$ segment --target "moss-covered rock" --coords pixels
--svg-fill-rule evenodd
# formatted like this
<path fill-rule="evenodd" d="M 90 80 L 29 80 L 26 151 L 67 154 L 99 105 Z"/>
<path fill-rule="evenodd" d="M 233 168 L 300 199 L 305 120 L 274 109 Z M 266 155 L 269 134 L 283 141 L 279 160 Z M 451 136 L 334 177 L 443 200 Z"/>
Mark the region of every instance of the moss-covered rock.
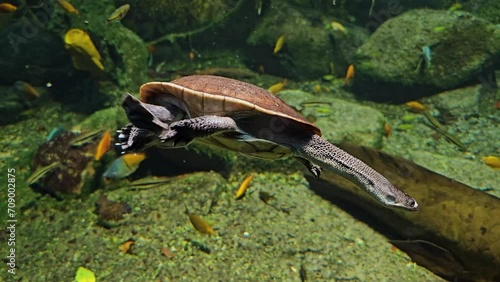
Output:
<path fill-rule="evenodd" d="M 470 12 L 474 14 L 490 21 L 495 24 L 500 24 L 500 1 L 494 0 L 476 0 L 474 1 L 468 1 L 463 4 L 463 10 Z"/>
<path fill-rule="evenodd" d="M 125 25 L 129 27 L 146 40 L 153 40 L 166 34 L 185 32 L 200 28 L 204 26 L 220 20 L 233 8 L 232 1 L 216 0 L 207 1 L 203 0 L 175 1 L 153 0 L 134 0 L 130 1 L 116 0 L 116 5 L 131 4 L 131 9 L 123 21 Z"/>
<path fill-rule="evenodd" d="M 72 81 L 77 86 L 65 85 L 69 89 L 64 94 L 58 96 L 64 101 L 68 101 L 68 92 L 79 92 L 88 96 L 82 101 L 74 98 L 73 102 L 88 103 L 95 109 L 110 104 L 115 104 L 122 97 L 124 90 L 135 91 L 140 85 L 146 81 L 147 51 L 141 39 L 130 30 L 126 28 L 119 22 L 108 23 L 107 18 L 116 8 L 112 0 L 95 2 L 85 1 L 72 1 L 73 5 L 79 10 L 79 14 L 69 16 L 66 11 L 58 6 L 54 7 L 48 26 L 48 30 L 57 34 L 62 38 L 70 28 L 79 28 L 88 33 L 101 56 L 104 67 L 104 74 L 87 76 L 81 76 L 79 83 Z M 69 93 L 75 95 L 79 94 Z"/>
<path fill-rule="evenodd" d="M 307 117 L 312 117 L 316 119 L 315 123 L 321 130 L 324 138 L 334 143 L 353 143 L 371 147 L 381 148 L 384 130 L 383 129 L 385 120 L 383 115 L 375 109 L 338 99 L 326 96 L 318 97 L 299 90 L 284 90 L 280 92 L 280 97 L 288 103 L 296 108 L 301 109 L 301 113 Z M 308 106 L 306 101 L 316 101 L 312 105 Z"/>
<path fill-rule="evenodd" d="M 305 79 L 316 78 L 330 71 L 330 63 L 334 61 L 333 51 L 328 32 L 322 25 L 316 25 L 304 16 L 299 11 L 287 4 L 282 2 L 276 2 L 268 12 L 262 16 L 255 29 L 246 42 L 251 46 L 248 53 L 249 63 L 254 67 L 260 65 L 264 67 L 266 73 L 300 80 Z M 273 51 L 275 44 L 280 36 L 284 36 L 285 42 L 280 50 L 275 55 Z"/>
<path fill-rule="evenodd" d="M 355 57 L 356 75 L 354 90 L 360 94 L 376 99 L 381 98 L 396 101 L 408 100 L 469 84 L 476 84 L 480 76 L 487 77 L 492 71 L 493 65 L 500 55 L 500 32 L 496 26 L 483 19 L 476 17 L 469 13 L 457 11 L 415 10 L 389 20 L 383 24 L 357 52 Z"/>

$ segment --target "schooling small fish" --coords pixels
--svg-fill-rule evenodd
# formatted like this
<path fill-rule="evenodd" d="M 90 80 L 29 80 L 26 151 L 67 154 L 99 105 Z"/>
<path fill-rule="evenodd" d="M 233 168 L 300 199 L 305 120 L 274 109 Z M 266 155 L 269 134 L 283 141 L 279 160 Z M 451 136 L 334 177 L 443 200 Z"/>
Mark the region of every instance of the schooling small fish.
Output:
<path fill-rule="evenodd" d="M 17 9 L 17 7 L 16 6 L 9 3 L 1 3 L 0 6 L 0 13 L 12 13 L 16 11 Z"/>
<path fill-rule="evenodd" d="M 487 165 L 497 170 L 499 170 L 500 168 L 500 157 L 494 156 L 485 156 L 483 157 L 482 158 L 483 162 Z"/>
<path fill-rule="evenodd" d="M 285 35 L 281 35 L 277 40 L 275 44 L 274 51 L 273 49 L 273 54 L 275 54 L 279 52 L 282 48 L 285 43 Z"/>
<path fill-rule="evenodd" d="M 140 164 L 147 156 L 143 153 L 130 153 L 121 156 L 111 163 L 111 164 L 103 174 L 103 178 L 114 179 L 119 179 L 124 178 L 130 175 L 137 170 Z"/>
<path fill-rule="evenodd" d="M 60 126 L 58 126 L 49 133 L 46 139 L 46 142 L 49 142 L 57 136 L 64 132 L 64 128 Z"/>
<path fill-rule="evenodd" d="M 334 21 L 333 20 L 330 24 L 331 27 L 333 31 L 340 32 L 345 35 L 347 35 L 348 34 L 346 29 L 343 25 L 338 22 Z"/>
<path fill-rule="evenodd" d="M 120 20 L 126 15 L 130 8 L 130 5 L 128 4 L 124 4 L 118 8 L 108 17 L 107 21 L 109 22 L 118 21 Z"/>
<path fill-rule="evenodd" d="M 191 223 L 195 228 L 197 230 L 202 233 L 210 235 L 215 235 L 215 232 L 213 228 L 197 214 L 190 213 L 189 210 L 186 204 L 186 213 L 189 217 Z"/>
<path fill-rule="evenodd" d="M 354 66 L 353 64 L 350 64 L 347 70 L 344 82 L 345 85 L 347 85 L 355 75 L 355 71 Z"/>
<path fill-rule="evenodd" d="M 44 166 L 39 168 L 27 178 L 26 183 L 27 181 L 28 185 L 31 185 L 35 183 L 40 179 L 46 175 L 48 173 L 60 165 L 60 163 L 58 162 L 54 162 L 46 166 Z"/>
<path fill-rule="evenodd" d="M 69 143 L 71 147 L 78 147 L 82 146 L 91 142 L 104 131 L 102 130 L 94 130 L 84 133 L 82 133 L 73 138 Z"/>
<path fill-rule="evenodd" d="M 74 8 L 72 4 L 65 0 L 56 0 L 57 3 L 67 12 L 71 14 L 79 14 L 78 10 Z"/>
<path fill-rule="evenodd" d="M 425 111 L 426 109 L 426 107 L 422 104 L 420 102 L 414 101 L 409 101 L 411 102 L 407 102 L 406 104 L 410 109 L 418 111 Z"/>
<path fill-rule="evenodd" d="M 422 49 L 422 55 L 428 69 L 429 67 L 430 69 L 431 65 L 432 57 L 431 50 L 430 46 L 423 46 Z"/>
<path fill-rule="evenodd" d="M 285 79 L 281 82 L 279 82 L 273 85 L 268 88 L 268 91 L 274 94 L 275 94 L 281 91 L 287 83 L 288 82 L 287 79 Z"/>
<path fill-rule="evenodd" d="M 16 81 L 13 86 L 16 92 L 20 93 L 21 94 L 28 100 L 33 100 L 39 98 L 40 96 L 39 92 L 30 84 L 26 82 L 22 81 Z"/>
<path fill-rule="evenodd" d="M 239 199 L 242 198 L 246 191 L 248 187 L 250 182 L 253 178 L 254 177 L 250 175 L 246 177 L 239 187 L 239 188 L 236 193 L 234 197 L 235 199 Z"/>
<path fill-rule="evenodd" d="M 111 135 L 109 130 L 107 130 L 103 135 L 96 148 L 95 159 L 97 161 L 99 161 L 104 154 L 110 149 L 111 145 Z"/>
<path fill-rule="evenodd" d="M 260 15 L 262 10 L 263 2 L 263 0 L 255 0 L 255 7 L 257 11 L 257 14 Z"/>
<path fill-rule="evenodd" d="M 135 189 L 147 189 L 156 187 L 173 181 L 176 178 L 168 177 L 163 177 L 149 176 L 151 177 L 147 177 L 143 178 L 130 182 L 131 187 Z"/>

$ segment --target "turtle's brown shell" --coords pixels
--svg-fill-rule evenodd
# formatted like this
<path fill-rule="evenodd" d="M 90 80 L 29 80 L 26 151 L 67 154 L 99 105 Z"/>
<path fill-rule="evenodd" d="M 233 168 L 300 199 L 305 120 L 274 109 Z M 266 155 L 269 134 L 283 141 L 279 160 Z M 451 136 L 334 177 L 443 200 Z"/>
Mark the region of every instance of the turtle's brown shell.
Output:
<path fill-rule="evenodd" d="M 235 113 L 248 112 L 253 112 L 258 116 L 259 114 L 273 116 L 277 116 L 295 121 L 299 123 L 301 128 L 305 128 L 311 132 L 305 132 L 321 135 L 320 129 L 310 122 L 279 98 L 266 90 L 251 84 L 244 82 L 219 76 L 203 75 L 193 75 L 184 77 L 168 82 L 153 82 L 147 83 L 141 86 L 140 91 L 141 101 L 149 104 L 162 105 L 164 95 L 171 95 L 182 101 L 189 111 L 192 117 L 207 115 L 211 115 L 230 116 Z"/>

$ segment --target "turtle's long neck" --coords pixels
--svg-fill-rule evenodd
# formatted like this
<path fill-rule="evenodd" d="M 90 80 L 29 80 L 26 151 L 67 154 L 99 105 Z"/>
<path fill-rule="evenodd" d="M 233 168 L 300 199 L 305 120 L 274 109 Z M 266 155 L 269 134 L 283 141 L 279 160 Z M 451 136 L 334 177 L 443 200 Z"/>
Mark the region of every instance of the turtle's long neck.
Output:
<path fill-rule="evenodd" d="M 344 151 L 317 135 L 313 135 L 309 138 L 304 140 L 299 140 L 291 144 L 297 154 L 306 159 L 324 168 L 341 175 L 349 179 L 358 185 L 379 202 L 385 206 L 402 208 L 410 210 L 417 210 L 417 204 L 415 200 L 395 187 L 382 175 L 360 160 Z"/>

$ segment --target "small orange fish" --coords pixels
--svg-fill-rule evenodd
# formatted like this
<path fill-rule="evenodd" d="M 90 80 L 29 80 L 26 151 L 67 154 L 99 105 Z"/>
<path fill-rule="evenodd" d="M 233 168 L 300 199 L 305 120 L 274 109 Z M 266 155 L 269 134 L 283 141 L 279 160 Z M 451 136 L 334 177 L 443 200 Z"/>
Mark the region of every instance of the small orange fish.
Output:
<path fill-rule="evenodd" d="M 414 101 L 411 101 L 406 103 L 406 105 L 411 109 L 417 111 L 425 111 L 426 109 L 426 107 L 422 104 L 420 102 Z"/>
<path fill-rule="evenodd" d="M 282 48 L 285 43 L 285 35 L 281 35 L 277 40 L 275 44 L 274 51 L 273 49 L 273 54 L 275 54 L 279 52 Z"/>
<path fill-rule="evenodd" d="M 500 168 L 500 157 L 494 156 L 485 156 L 483 157 L 482 158 L 483 162 L 487 165 L 497 170 L 499 170 Z"/>
<path fill-rule="evenodd" d="M 349 84 L 350 80 L 355 76 L 355 72 L 354 65 L 352 64 L 350 64 L 347 70 L 344 82 L 345 85 Z"/>
<path fill-rule="evenodd" d="M 145 153 L 130 153 L 122 156 L 124 162 L 129 168 L 137 166 L 143 161 L 146 157 Z"/>
<path fill-rule="evenodd" d="M 387 138 L 388 137 L 392 134 L 392 127 L 387 123 L 385 123 L 384 126 L 384 134 Z"/>
<path fill-rule="evenodd" d="M 95 156 L 95 160 L 98 161 L 99 161 L 104 154 L 108 151 L 109 151 L 111 142 L 111 135 L 108 129 L 103 135 L 97 146 Z"/>
<path fill-rule="evenodd" d="M 195 58 L 195 53 L 192 51 L 190 51 L 189 54 L 189 58 L 192 62 Z"/>
<path fill-rule="evenodd" d="M 26 98 L 30 100 L 35 99 L 40 97 L 40 95 L 39 93 L 33 86 L 26 82 L 22 81 L 16 81 L 14 84 L 14 88 L 17 92 L 21 94 Z"/>
<path fill-rule="evenodd" d="M 67 12 L 71 14 L 79 14 L 78 10 L 74 8 L 72 4 L 65 0 L 56 0 L 57 3 Z"/>
<path fill-rule="evenodd" d="M 273 85 L 268 88 L 268 91 L 274 94 L 278 93 L 279 92 L 284 88 L 287 83 L 287 79 L 285 79 L 281 82 L 279 82 Z"/>
<path fill-rule="evenodd" d="M 0 6 L 0 13 L 11 13 L 16 11 L 17 9 L 17 7 L 9 3 L 1 3 Z"/>
<path fill-rule="evenodd" d="M 239 199 L 243 197 L 248 187 L 250 182 L 253 178 L 254 177 L 250 175 L 246 177 L 239 187 L 239 188 L 236 193 L 234 197 L 235 199 Z"/>

